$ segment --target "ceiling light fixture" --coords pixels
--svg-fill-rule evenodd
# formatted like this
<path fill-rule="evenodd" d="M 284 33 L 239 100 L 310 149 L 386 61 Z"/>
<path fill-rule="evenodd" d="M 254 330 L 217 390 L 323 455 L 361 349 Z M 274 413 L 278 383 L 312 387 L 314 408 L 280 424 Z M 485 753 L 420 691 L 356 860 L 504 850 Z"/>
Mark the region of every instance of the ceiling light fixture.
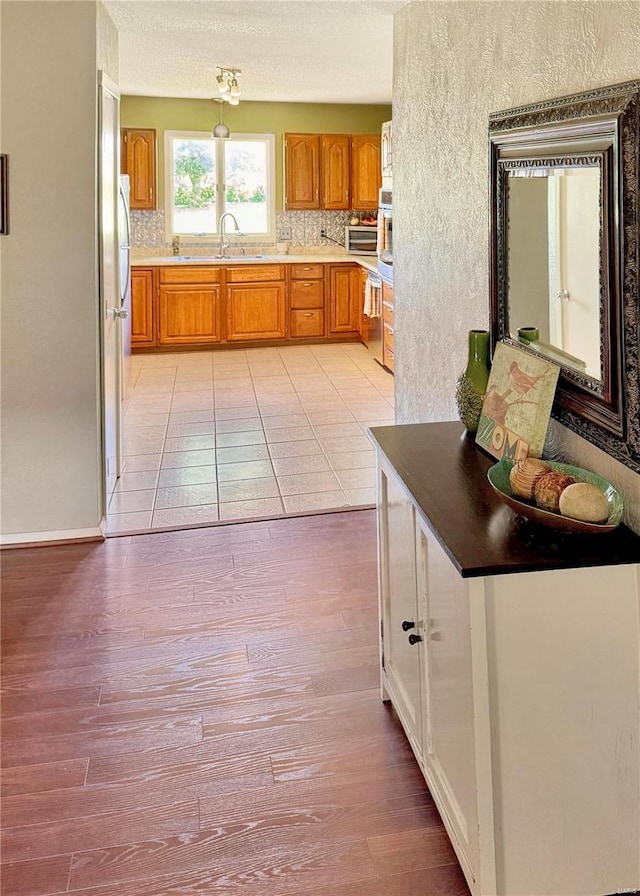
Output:
<path fill-rule="evenodd" d="M 220 138 L 225 139 L 230 137 L 230 132 L 229 128 L 222 120 L 222 107 L 225 99 L 216 97 L 212 100 L 220 105 L 220 114 L 219 123 L 214 126 L 212 130 L 212 136 L 215 138 Z"/>
<path fill-rule="evenodd" d="M 241 70 L 236 68 L 230 68 L 218 66 L 220 72 L 216 79 L 218 89 L 224 100 L 231 102 L 232 98 L 236 100 L 234 106 L 238 104 L 237 100 L 240 95 L 240 89 L 237 79 L 237 75 L 241 73 Z"/>

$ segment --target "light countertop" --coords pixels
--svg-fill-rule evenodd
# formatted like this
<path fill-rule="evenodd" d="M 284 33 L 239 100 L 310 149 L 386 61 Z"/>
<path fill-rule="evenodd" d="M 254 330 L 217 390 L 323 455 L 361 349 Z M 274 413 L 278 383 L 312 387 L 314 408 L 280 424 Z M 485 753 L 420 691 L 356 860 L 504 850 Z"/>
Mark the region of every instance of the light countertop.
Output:
<path fill-rule="evenodd" d="M 329 263 L 357 263 L 368 271 L 377 272 L 377 257 L 334 253 L 336 254 L 302 254 L 266 255 L 261 257 L 243 256 L 230 257 L 222 259 L 209 256 L 174 256 L 132 257 L 131 261 L 132 267 L 148 267 L 181 265 L 241 265 L 314 263 L 318 264 Z"/>

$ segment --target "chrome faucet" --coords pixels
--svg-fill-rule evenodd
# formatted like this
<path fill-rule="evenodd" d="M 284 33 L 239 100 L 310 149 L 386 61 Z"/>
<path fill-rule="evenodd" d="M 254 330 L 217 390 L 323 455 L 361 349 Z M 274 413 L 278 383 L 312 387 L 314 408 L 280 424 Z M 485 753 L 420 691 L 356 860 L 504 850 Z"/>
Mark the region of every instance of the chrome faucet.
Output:
<path fill-rule="evenodd" d="M 237 221 L 234 215 L 229 212 L 225 212 L 220 217 L 218 226 L 220 234 L 220 245 L 219 254 L 223 259 L 225 256 L 225 250 L 229 248 L 232 243 L 229 239 L 225 245 L 224 236 L 224 221 L 228 216 L 232 219 L 235 226 L 236 233 L 240 234 L 241 232 Z"/>

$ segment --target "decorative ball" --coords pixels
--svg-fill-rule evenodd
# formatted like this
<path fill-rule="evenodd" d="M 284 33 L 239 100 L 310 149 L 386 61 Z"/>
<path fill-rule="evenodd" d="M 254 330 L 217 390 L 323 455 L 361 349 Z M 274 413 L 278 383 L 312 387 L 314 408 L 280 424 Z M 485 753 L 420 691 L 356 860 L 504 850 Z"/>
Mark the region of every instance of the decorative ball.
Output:
<path fill-rule="evenodd" d="M 477 430 L 482 410 L 484 395 L 480 394 L 464 371 L 457 380 L 455 395 L 459 416 L 465 427 L 469 433 L 475 433 Z"/>
<path fill-rule="evenodd" d="M 609 516 L 609 504 L 605 495 L 598 487 L 590 483 L 577 482 L 570 485 L 561 493 L 559 501 L 559 510 L 562 515 L 587 522 L 600 523 L 606 522 Z"/>
<path fill-rule="evenodd" d="M 526 458 L 515 463 L 511 470 L 509 479 L 512 491 L 516 496 L 529 500 L 533 500 L 533 493 L 536 482 L 546 473 L 550 471 L 549 465 L 542 460 L 535 458 Z"/>
<path fill-rule="evenodd" d="M 551 470 L 540 477 L 534 485 L 533 494 L 536 505 L 542 509 L 557 513 L 559 512 L 559 500 L 563 490 L 576 481 L 572 477 L 563 473 Z"/>

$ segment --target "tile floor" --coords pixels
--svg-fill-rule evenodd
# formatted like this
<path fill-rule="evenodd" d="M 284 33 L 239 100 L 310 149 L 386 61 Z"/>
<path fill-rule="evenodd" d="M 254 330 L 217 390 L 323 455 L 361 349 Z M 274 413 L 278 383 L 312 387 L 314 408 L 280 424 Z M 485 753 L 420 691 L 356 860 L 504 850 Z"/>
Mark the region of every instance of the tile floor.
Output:
<path fill-rule="evenodd" d="M 111 534 L 373 504 L 375 500 L 374 453 L 366 431 L 369 426 L 393 423 L 393 377 L 376 363 L 362 344 L 342 344 L 181 353 L 136 355 L 132 360 L 132 386 L 124 417 L 124 469 L 108 508 L 107 531 Z"/>

